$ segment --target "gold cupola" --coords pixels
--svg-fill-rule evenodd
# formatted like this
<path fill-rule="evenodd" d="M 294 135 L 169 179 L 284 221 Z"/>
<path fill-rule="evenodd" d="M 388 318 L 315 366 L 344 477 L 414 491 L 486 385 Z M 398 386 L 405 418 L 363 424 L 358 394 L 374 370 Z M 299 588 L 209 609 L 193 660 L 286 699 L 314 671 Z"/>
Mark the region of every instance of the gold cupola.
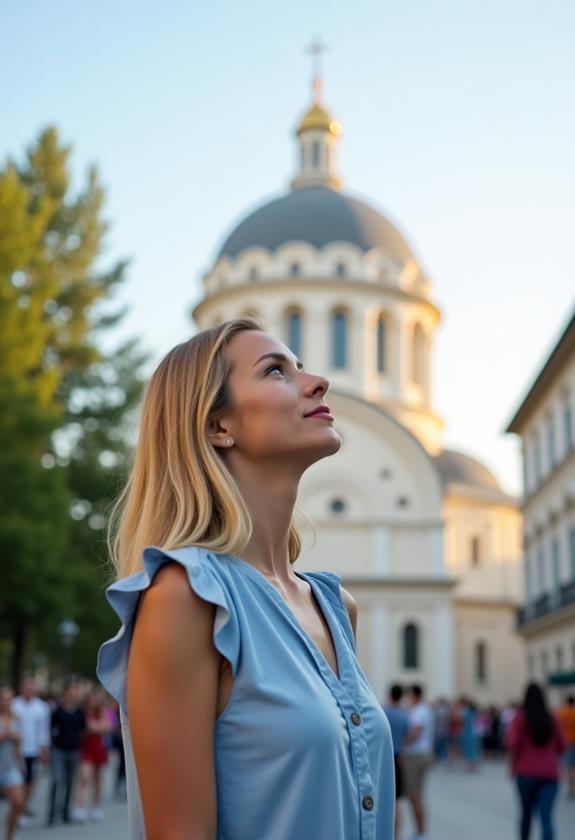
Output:
<path fill-rule="evenodd" d="M 299 125 L 296 130 L 296 134 L 299 136 L 304 132 L 310 130 L 316 130 L 328 132 L 335 136 L 339 136 L 342 131 L 342 127 L 340 123 L 332 117 L 326 109 L 315 100 L 311 107 L 303 117 Z"/>

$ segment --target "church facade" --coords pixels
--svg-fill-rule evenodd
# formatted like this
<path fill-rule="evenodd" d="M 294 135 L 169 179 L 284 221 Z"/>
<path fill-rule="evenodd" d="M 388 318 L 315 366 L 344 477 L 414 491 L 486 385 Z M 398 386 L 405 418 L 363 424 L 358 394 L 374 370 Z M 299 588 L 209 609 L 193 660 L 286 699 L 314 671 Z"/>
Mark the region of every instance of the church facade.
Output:
<path fill-rule="evenodd" d="M 314 101 L 297 128 L 299 166 L 289 192 L 251 212 L 228 236 L 204 279 L 204 296 L 192 312 L 199 329 L 245 314 L 255 316 L 267 330 L 284 340 L 309 370 L 325 374 L 331 382 L 328 401 L 343 441 L 339 454 L 316 465 L 303 477 L 298 505 L 304 542 L 300 568 L 335 571 L 359 603 L 358 654 L 377 695 L 383 699 L 391 682 L 422 683 L 430 697 L 468 695 L 480 703 L 504 703 L 520 694 L 524 673 L 523 644 L 515 629 L 516 607 L 521 601 L 521 519 L 516 499 L 505 494 L 491 471 L 469 455 L 441 448 L 444 423 L 433 406 L 434 337 L 442 317 L 429 280 L 402 234 L 376 209 L 344 192 L 335 161 L 342 128 L 322 103 L 320 83 L 316 80 Z"/>

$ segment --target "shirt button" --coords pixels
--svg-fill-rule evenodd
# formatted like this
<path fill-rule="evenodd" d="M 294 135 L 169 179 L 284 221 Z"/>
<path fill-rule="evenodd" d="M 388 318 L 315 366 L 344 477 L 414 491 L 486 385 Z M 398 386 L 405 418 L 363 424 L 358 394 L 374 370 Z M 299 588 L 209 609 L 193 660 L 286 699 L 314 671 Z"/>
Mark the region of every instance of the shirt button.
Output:
<path fill-rule="evenodd" d="M 364 809 L 369 811 L 373 809 L 374 805 L 374 799 L 370 796 L 365 796 L 362 801 L 362 804 Z"/>
<path fill-rule="evenodd" d="M 358 725 L 360 724 L 362 719 L 360 714 L 357 712 L 353 712 L 350 717 L 351 717 L 351 720 L 354 725 Z"/>

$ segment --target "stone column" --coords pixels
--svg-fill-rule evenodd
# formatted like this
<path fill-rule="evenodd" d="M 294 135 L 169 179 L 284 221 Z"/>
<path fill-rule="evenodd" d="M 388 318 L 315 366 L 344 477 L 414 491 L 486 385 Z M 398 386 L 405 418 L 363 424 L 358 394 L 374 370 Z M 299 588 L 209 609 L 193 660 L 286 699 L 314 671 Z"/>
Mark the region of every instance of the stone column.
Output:
<path fill-rule="evenodd" d="M 374 605 L 371 610 L 371 619 L 370 623 L 371 635 L 370 667 L 368 676 L 377 698 L 381 702 L 385 699 L 391 678 L 391 664 L 390 660 L 391 646 L 389 614 L 385 607 L 380 605 Z"/>
<path fill-rule="evenodd" d="M 374 572 L 379 576 L 389 576 L 392 571 L 391 555 L 392 545 L 392 536 L 390 528 L 382 525 L 378 525 L 373 528 L 372 535 L 372 544 L 373 548 L 372 561 L 372 567 Z"/>

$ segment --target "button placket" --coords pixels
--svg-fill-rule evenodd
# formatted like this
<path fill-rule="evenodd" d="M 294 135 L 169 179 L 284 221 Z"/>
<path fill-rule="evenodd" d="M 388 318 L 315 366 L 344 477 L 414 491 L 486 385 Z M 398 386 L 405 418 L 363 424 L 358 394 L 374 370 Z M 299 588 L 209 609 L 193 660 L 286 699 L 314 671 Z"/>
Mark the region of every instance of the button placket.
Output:
<path fill-rule="evenodd" d="M 338 662 L 339 679 L 317 646 L 305 631 L 286 602 L 272 584 L 253 567 L 249 567 L 248 573 L 271 593 L 282 612 L 301 638 L 316 664 L 318 671 L 340 708 L 347 727 L 353 760 L 355 782 L 358 798 L 360 825 L 360 836 L 357 840 L 376 840 L 375 834 L 376 816 L 374 800 L 372 795 L 373 783 L 365 729 L 362 716 L 358 710 L 361 706 L 360 682 L 357 672 L 356 655 L 351 649 L 331 603 L 311 574 L 297 573 L 310 585 L 330 630 Z M 236 558 L 243 565 L 250 565 Z"/>

